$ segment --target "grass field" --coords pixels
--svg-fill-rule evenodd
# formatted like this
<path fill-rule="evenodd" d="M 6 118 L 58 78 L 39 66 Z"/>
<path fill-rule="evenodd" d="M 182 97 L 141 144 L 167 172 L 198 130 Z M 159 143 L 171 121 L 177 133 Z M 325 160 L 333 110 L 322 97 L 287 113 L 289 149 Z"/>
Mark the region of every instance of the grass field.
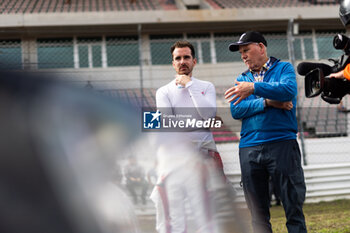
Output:
<path fill-rule="evenodd" d="M 306 220 L 307 228 L 309 233 L 350 233 L 350 200 L 339 200 L 331 202 L 323 202 L 312 204 L 304 204 L 304 212 Z M 279 206 L 273 206 L 271 209 L 271 222 L 273 226 L 273 232 L 278 233 L 287 233 L 287 230 L 285 226 L 285 217 L 283 207 Z"/>
<path fill-rule="evenodd" d="M 312 204 L 304 204 L 304 213 L 305 214 L 308 233 L 350 233 L 350 200 L 337 200 L 339 201 L 327 202 L 323 202 Z M 273 228 L 273 233 L 287 233 L 287 230 L 285 226 L 285 218 L 284 211 L 282 206 L 273 206 L 271 209 L 271 221 Z M 155 229 L 155 215 L 149 216 L 139 216 L 139 219 L 142 233 L 156 233 Z M 249 220 L 250 216 L 248 209 L 243 209 L 242 214 L 247 217 L 247 224 L 251 225 Z M 188 232 L 193 232 L 189 230 Z"/>

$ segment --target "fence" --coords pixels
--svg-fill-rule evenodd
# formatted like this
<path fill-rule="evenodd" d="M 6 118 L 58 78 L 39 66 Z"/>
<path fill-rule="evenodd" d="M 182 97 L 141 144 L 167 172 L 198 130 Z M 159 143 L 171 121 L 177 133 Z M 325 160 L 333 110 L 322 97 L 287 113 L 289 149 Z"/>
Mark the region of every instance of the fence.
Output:
<path fill-rule="evenodd" d="M 79 86 L 92 85 L 92 87 L 106 94 L 125 98 L 139 105 L 154 105 L 155 90 L 170 81 L 174 74 L 171 64 L 170 46 L 177 40 L 186 39 L 193 43 L 195 47 L 198 64 L 194 71 L 196 77 L 213 82 L 217 89 L 217 101 L 225 115 L 226 133 L 223 137 L 217 132 L 218 143 L 234 142 L 239 140 L 239 132 L 240 122 L 232 120 L 222 94 L 233 82 L 235 77 L 246 69 L 240 58 L 239 53 L 232 53 L 227 50 L 230 42 L 238 40 L 239 35 L 225 32 L 219 33 L 210 32 L 206 33 L 187 33 L 171 35 L 147 34 L 140 32 L 140 35 L 120 36 L 109 36 L 103 35 L 89 38 L 78 35 L 67 38 L 47 38 L 0 40 L 0 68 L 17 70 L 21 69 L 53 75 Z M 349 161 L 350 148 L 344 146 L 350 142 L 348 135 L 349 130 L 347 114 L 338 110 L 337 106 L 327 104 L 318 97 L 311 99 L 304 98 L 304 78 L 298 75 L 299 92 L 298 96 L 299 102 L 298 115 L 300 126 L 302 148 L 305 155 L 304 161 L 310 164 L 339 162 L 340 163 Z M 339 57 L 343 51 L 333 49 L 332 39 L 336 33 L 346 33 L 342 31 L 312 31 L 301 31 L 298 35 L 282 33 L 264 33 L 268 43 L 268 55 L 277 57 L 285 61 L 292 61 L 294 65 L 303 60 L 327 62 L 326 59 Z M 323 143 L 317 144 L 311 143 L 318 138 L 323 138 Z M 342 105 L 349 107 L 345 97 Z M 288 42 L 292 42 L 293 48 Z"/>
<path fill-rule="evenodd" d="M 144 60 L 142 62 L 146 65 L 169 65 L 171 62 L 171 57 L 169 51 L 170 46 L 177 40 L 184 39 L 188 40 L 193 43 L 197 52 L 198 64 L 213 64 L 229 62 L 241 62 L 240 57 L 238 53 L 232 53 L 227 50 L 229 42 L 238 40 L 239 35 L 230 33 L 213 33 L 191 34 L 184 33 L 175 35 L 156 35 L 148 34 L 139 38 L 137 35 L 131 36 L 104 36 L 89 38 L 76 36 L 69 38 L 54 38 L 48 39 L 38 38 L 31 41 L 31 45 L 28 49 L 23 43 L 20 39 L 8 40 L 0 40 L 0 61 L 3 66 L 8 65 L 6 68 L 15 69 L 27 67 L 29 63 L 34 64 L 36 69 L 42 70 L 49 69 L 62 69 L 55 72 L 63 71 L 64 68 L 72 68 L 76 69 L 91 68 L 135 67 L 140 65 L 138 39 L 142 40 L 142 48 Z M 336 58 L 343 53 L 333 48 L 332 44 L 333 36 L 337 33 L 344 33 L 344 31 L 330 32 L 313 32 L 303 32 L 293 37 L 294 55 L 296 60 L 315 60 L 332 58 Z M 291 60 L 290 56 L 288 52 L 288 36 L 284 33 L 265 33 L 268 43 L 268 48 L 269 54 L 283 60 Z M 27 57 L 32 57 L 28 61 Z"/>

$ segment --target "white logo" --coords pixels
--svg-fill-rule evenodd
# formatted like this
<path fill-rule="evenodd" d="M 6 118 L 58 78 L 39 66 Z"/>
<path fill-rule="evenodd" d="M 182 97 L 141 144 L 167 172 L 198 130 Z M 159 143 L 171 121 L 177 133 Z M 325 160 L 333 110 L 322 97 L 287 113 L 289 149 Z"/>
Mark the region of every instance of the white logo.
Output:
<path fill-rule="evenodd" d="M 215 118 L 209 118 L 205 120 L 199 119 L 194 118 L 190 115 L 179 114 L 173 115 L 162 114 L 158 109 L 156 112 L 147 111 L 143 112 L 143 129 L 162 129 L 170 131 L 177 130 L 185 129 L 189 128 L 198 129 L 207 128 L 205 129 L 214 128 L 220 128 L 222 125 L 222 121 L 218 120 Z"/>
<path fill-rule="evenodd" d="M 143 125 L 144 129 L 159 129 L 161 126 L 161 122 L 160 118 L 161 114 L 158 109 L 156 112 L 144 112 L 143 117 Z"/>
<path fill-rule="evenodd" d="M 239 42 L 242 41 L 243 37 L 247 34 L 245 32 L 244 35 L 243 33 L 239 39 Z"/>

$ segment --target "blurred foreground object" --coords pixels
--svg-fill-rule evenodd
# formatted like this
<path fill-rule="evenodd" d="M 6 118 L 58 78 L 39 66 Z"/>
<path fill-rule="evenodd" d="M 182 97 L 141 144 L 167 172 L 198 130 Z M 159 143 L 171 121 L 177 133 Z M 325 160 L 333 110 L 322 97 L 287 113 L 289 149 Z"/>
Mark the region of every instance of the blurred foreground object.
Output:
<path fill-rule="evenodd" d="M 159 178 L 156 185 L 151 194 L 151 199 L 155 203 L 157 212 L 157 223 L 156 228 L 158 233 L 178 233 L 185 232 L 188 224 L 188 219 L 193 219 L 194 223 L 195 232 L 206 233 L 242 233 L 246 232 L 246 220 L 242 219 L 242 214 L 234 201 L 235 197 L 235 191 L 224 175 L 218 168 L 216 163 L 209 156 L 207 157 L 196 149 L 191 143 L 187 141 L 178 133 L 160 133 L 157 142 L 158 146 L 157 157 Z"/>
<path fill-rule="evenodd" d="M 0 142 L 0 174 L 0 232 L 14 232 L 77 233 L 138 232 L 132 205 L 120 188 L 112 182 L 116 162 L 138 131 L 134 123 L 135 114 L 124 106 L 87 90 L 71 88 L 54 81 L 49 81 L 48 77 L 40 78 L 28 74 L 0 72 L 0 123 L 1 127 Z"/>

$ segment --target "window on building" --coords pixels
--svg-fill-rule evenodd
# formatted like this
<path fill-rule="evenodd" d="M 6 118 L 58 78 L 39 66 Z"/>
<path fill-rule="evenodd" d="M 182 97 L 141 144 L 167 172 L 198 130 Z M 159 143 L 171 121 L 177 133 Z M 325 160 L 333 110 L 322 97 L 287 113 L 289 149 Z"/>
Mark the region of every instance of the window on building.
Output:
<path fill-rule="evenodd" d="M 305 33 L 300 33 L 299 35 L 294 37 L 294 43 L 293 41 L 295 57 L 296 60 L 315 59 L 314 51 L 314 47 L 313 40 L 311 32 L 303 32 Z"/>
<path fill-rule="evenodd" d="M 333 40 L 334 36 L 338 33 L 345 33 L 343 32 L 336 32 L 334 33 L 316 33 L 316 37 L 317 45 L 319 56 L 320 59 L 327 59 L 331 58 L 335 59 L 342 55 L 344 51 L 340 50 L 336 50 L 333 46 Z"/>
<path fill-rule="evenodd" d="M 308 59 L 315 59 L 314 53 L 314 49 L 313 42 L 312 38 L 303 38 L 304 48 L 305 54 L 305 58 Z"/>
<path fill-rule="evenodd" d="M 238 40 L 239 39 L 239 35 L 220 33 L 221 34 L 216 34 L 214 35 L 215 39 L 215 44 L 216 58 L 217 62 L 236 62 L 241 61 L 241 57 L 239 52 L 230 52 L 228 48 L 230 43 L 231 43 Z"/>
<path fill-rule="evenodd" d="M 108 67 L 123 66 L 135 66 L 139 65 L 139 58 L 138 37 L 136 36 L 129 36 L 127 37 L 107 37 L 106 39 L 107 61 Z M 95 53 L 97 53 L 99 49 L 95 48 Z"/>
<path fill-rule="evenodd" d="M 89 68 L 102 67 L 102 39 L 100 38 L 78 38 L 77 40 L 78 52 L 79 64 L 79 68 Z"/>
<path fill-rule="evenodd" d="M 272 56 L 282 60 L 289 60 L 288 43 L 286 34 L 264 34 L 265 40 L 266 38 L 267 44 L 268 56 Z"/>
<path fill-rule="evenodd" d="M 60 39 L 38 39 L 37 42 L 38 67 L 39 69 L 60 68 L 74 68 L 73 44 L 73 38 L 62 38 Z"/>
<path fill-rule="evenodd" d="M 187 37 L 190 42 L 194 45 L 196 53 L 196 57 L 199 64 L 206 63 L 211 63 L 211 58 L 210 39 L 210 34 L 188 34 Z"/>
<path fill-rule="evenodd" d="M 22 69 L 22 56 L 21 41 L 19 40 L 0 40 L 0 69 Z"/>
<path fill-rule="evenodd" d="M 184 39 L 182 35 L 151 35 L 150 37 L 151 57 L 153 66 L 154 65 L 171 64 L 172 62 L 172 58 L 170 52 L 170 48 L 176 41 Z"/>
<path fill-rule="evenodd" d="M 294 38 L 293 44 L 294 50 L 295 59 L 298 60 L 302 60 L 304 59 L 303 54 L 303 46 L 302 42 L 303 44 L 302 38 Z"/>

